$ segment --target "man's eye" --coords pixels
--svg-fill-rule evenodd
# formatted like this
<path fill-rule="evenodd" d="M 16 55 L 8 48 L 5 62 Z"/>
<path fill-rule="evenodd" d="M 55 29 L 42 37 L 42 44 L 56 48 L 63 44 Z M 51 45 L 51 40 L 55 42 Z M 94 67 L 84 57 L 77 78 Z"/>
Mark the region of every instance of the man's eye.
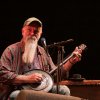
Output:
<path fill-rule="evenodd" d="M 39 31 L 38 30 L 34 30 L 34 33 L 38 33 Z"/>

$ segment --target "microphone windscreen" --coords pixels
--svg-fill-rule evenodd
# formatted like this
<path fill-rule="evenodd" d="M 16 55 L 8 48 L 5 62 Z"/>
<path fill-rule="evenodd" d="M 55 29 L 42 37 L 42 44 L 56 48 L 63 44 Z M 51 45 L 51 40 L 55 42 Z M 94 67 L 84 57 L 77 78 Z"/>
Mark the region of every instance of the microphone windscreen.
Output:
<path fill-rule="evenodd" d="M 44 48 L 46 48 L 46 40 L 43 36 L 41 39 L 41 43 Z"/>

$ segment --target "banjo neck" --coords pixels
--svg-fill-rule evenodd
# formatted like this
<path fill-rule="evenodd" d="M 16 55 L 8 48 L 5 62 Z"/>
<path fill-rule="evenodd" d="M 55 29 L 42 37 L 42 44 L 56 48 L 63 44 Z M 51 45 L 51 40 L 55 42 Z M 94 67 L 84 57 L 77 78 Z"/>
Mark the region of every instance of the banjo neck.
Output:
<path fill-rule="evenodd" d="M 62 61 L 58 66 L 60 67 L 65 64 L 68 60 L 74 56 L 73 52 L 72 55 L 71 53 L 68 57 L 64 58 L 66 59 Z M 48 73 L 51 74 L 57 70 L 59 68 L 57 67 L 55 68 Z"/>
<path fill-rule="evenodd" d="M 66 63 L 69 59 L 76 55 L 77 54 L 72 53 L 68 56 L 59 64 L 57 65 L 60 67 Z M 87 46 L 84 44 L 82 44 L 77 47 L 82 50 L 82 51 L 86 49 Z M 57 67 L 55 68 L 49 72 L 51 74 L 59 68 Z"/>

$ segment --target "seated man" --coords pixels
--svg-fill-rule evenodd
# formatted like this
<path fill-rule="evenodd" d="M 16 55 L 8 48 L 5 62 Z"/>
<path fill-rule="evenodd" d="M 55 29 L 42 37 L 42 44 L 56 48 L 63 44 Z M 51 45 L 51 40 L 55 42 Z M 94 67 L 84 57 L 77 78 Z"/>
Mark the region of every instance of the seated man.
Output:
<path fill-rule="evenodd" d="M 9 94 L 11 98 L 15 98 L 19 92 L 19 90 L 22 89 L 18 86 L 20 85 L 28 83 L 34 83 L 42 81 L 43 78 L 41 73 L 34 73 L 27 75 L 25 75 L 25 73 L 32 70 L 39 69 L 49 73 L 52 70 L 56 67 L 53 62 L 49 54 L 49 57 L 43 47 L 39 46 L 38 43 L 39 40 L 42 34 L 42 30 L 43 26 L 41 21 L 38 19 L 34 17 L 30 17 L 32 18 L 29 18 L 25 21 L 23 26 L 22 29 L 22 37 L 21 41 L 17 42 L 13 44 L 12 44 L 5 49 L 1 56 L 0 73 L 0 81 L 2 84 L 1 88 L 2 87 L 5 87 L 6 89 L 5 91 L 4 89 L 4 94 L 2 95 L 3 99 L 0 99 L 1 100 L 5 100 L 8 98 Z M 65 74 L 67 70 L 68 72 L 72 66 L 77 62 L 81 60 L 81 56 L 82 50 L 77 47 L 76 47 L 74 51 L 73 52 L 74 56 L 72 57 L 64 64 L 62 69 Z M 66 86 L 60 86 L 59 94 L 60 93 L 66 95 L 70 95 L 70 91 L 68 87 Z M 50 91 L 55 92 L 57 87 L 53 86 Z M 3 92 L 2 90 L 1 92 Z"/>

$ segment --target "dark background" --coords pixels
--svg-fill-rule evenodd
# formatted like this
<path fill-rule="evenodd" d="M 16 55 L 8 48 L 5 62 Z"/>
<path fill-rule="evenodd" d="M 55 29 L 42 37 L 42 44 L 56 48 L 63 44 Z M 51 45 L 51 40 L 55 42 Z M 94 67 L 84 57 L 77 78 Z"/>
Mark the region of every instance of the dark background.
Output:
<path fill-rule="evenodd" d="M 20 41 L 21 37 L 21 29 L 25 20 L 30 17 L 36 17 L 40 19 L 43 23 L 43 37 L 45 37 L 48 45 L 53 43 L 56 42 L 64 41 L 68 39 L 74 39 L 74 42 L 64 45 L 65 55 L 65 57 L 74 50 L 74 48 L 82 43 L 86 44 L 87 45 L 87 49 L 83 54 L 81 62 L 79 62 L 73 66 L 73 67 L 70 71 L 70 76 L 75 73 L 79 73 L 80 74 L 87 79 L 100 79 L 99 77 L 100 71 L 100 58 L 99 60 L 100 54 L 99 36 L 100 32 L 100 14 L 99 16 L 100 10 L 100 3 L 91 1 L 91 2 L 81 2 L 74 0 L 68 0 L 70 1 L 64 0 L 67 2 L 61 1 L 52 1 L 46 0 L 48 1 L 43 2 L 43 0 L 37 1 L 32 0 L 20 1 L 16 0 L 10 1 L 12 0 L 8 0 L 0 2 L 0 55 L 1 55 L 4 49 L 9 45 L 15 42 Z M 55 48 L 50 48 L 50 53 L 55 64 L 57 61 L 57 49 Z"/>

